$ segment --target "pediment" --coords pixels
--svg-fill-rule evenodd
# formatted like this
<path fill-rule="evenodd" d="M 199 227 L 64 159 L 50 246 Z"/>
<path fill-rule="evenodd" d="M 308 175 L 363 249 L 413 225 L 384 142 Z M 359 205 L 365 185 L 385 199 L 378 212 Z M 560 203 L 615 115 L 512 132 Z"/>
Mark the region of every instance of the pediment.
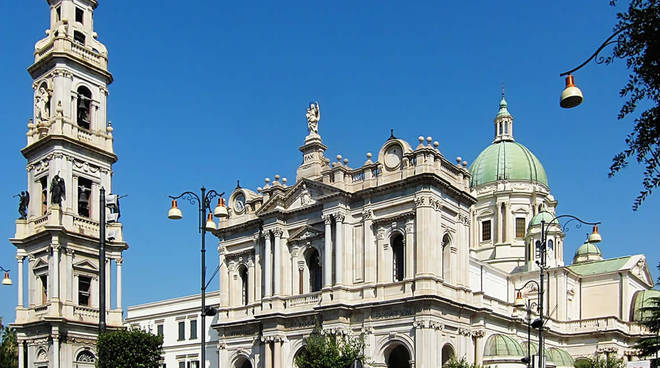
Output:
<path fill-rule="evenodd" d="M 290 236 L 288 242 L 293 242 L 308 241 L 315 238 L 319 238 L 324 236 L 324 232 L 313 227 L 308 225 L 298 228 L 290 232 Z"/>
<path fill-rule="evenodd" d="M 275 195 L 258 210 L 257 215 L 277 210 L 284 212 L 294 211 L 303 208 L 312 206 L 331 196 L 342 193 L 339 189 L 333 187 L 325 184 L 305 179 L 303 179 L 283 193 L 279 193 Z"/>
<path fill-rule="evenodd" d="M 79 262 L 74 264 L 73 265 L 74 270 L 75 269 L 93 271 L 98 271 L 98 267 L 95 264 L 88 260 L 83 260 Z"/>
<path fill-rule="evenodd" d="M 48 268 L 48 264 L 44 259 L 40 258 L 38 258 L 37 260 L 36 258 L 34 265 L 31 267 L 35 270 L 38 270 L 42 268 Z"/>

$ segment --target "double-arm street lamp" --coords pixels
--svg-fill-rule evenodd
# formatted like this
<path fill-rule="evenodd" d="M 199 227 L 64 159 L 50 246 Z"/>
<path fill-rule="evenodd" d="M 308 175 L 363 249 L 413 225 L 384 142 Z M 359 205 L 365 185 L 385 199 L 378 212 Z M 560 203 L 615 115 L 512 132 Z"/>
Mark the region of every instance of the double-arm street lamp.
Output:
<path fill-rule="evenodd" d="M 531 314 L 534 307 L 538 313 L 539 302 L 537 296 L 537 301 L 527 300 L 523 299 L 522 294 L 522 290 L 526 288 L 528 285 L 532 284 L 536 285 L 538 291 L 540 286 L 536 280 L 530 280 L 521 287 L 515 290 L 517 293 L 516 299 L 514 305 L 515 308 L 525 308 L 526 313 L 527 333 L 527 356 L 522 361 L 526 364 L 528 368 L 532 366 L 531 361 L 531 353 L 530 349 L 531 345 L 531 327 L 538 328 L 543 325 L 540 318 L 535 320 L 533 323 L 531 320 Z M 543 332 L 539 329 L 539 336 Z"/>
<path fill-rule="evenodd" d="M 216 230 L 216 225 L 213 216 L 217 217 L 221 219 L 228 217 L 228 212 L 224 204 L 223 193 L 218 194 L 214 189 L 207 192 L 205 187 L 201 187 L 201 195 L 199 196 L 193 192 L 184 192 L 177 196 L 169 196 L 172 200 L 172 206 L 168 212 L 168 219 L 178 220 L 182 218 L 182 212 L 177 206 L 177 199 L 182 198 L 187 200 L 193 205 L 197 205 L 199 213 L 198 224 L 198 229 L 201 235 L 201 335 L 201 367 L 205 367 L 206 358 L 205 349 L 206 338 L 205 317 L 216 315 L 216 310 L 212 307 L 206 307 L 205 293 L 208 286 L 206 282 L 205 245 L 205 238 L 206 232 Z M 211 213 L 211 201 L 217 197 L 219 203 Z M 209 211 L 207 219 L 207 210 Z"/>
<path fill-rule="evenodd" d="M 543 327 L 545 323 L 544 316 L 544 285 L 545 271 L 549 268 L 546 263 L 547 247 L 547 233 L 551 226 L 560 226 L 560 219 L 567 219 L 562 228 L 565 231 L 568 224 L 574 221 L 578 222 L 577 227 L 581 227 L 581 224 L 589 225 L 593 225 L 593 232 L 589 236 L 589 241 L 597 242 L 601 240 L 601 236 L 598 232 L 598 226 L 601 222 L 587 222 L 573 215 L 566 214 L 555 216 L 547 223 L 543 217 L 541 221 L 540 259 L 536 262 L 539 267 L 539 280 L 538 284 L 535 280 L 530 280 L 520 288 L 515 302 L 513 307 L 520 307 L 524 306 L 520 291 L 531 283 L 537 284 L 538 292 L 538 308 L 539 318 L 532 323 L 531 326 L 539 329 L 539 345 L 538 352 L 540 368 L 545 368 L 544 359 L 544 350 Z M 552 216 L 550 212 L 544 212 L 546 213 Z"/>
<path fill-rule="evenodd" d="M 2 285 L 9 286 L 11 286 L 13 283 L 9 276 L 10 269 L 6 269 L 1 266 L 0 267 L 0 271 L 1 269 L 4 273 L 5 271 L 4 277 L 2 281 Z"/>
<path fill-rule="evenodd" d="M 607 38 L 591 56 L 581 64 L 571 70 L 561 73 L 560 77 L 566 76 L 565 83 L 565 88 L 562 92 L 560 100 L 560 106 L 564 108 L 572 108 L 578 106 L 583 100 L 583 95 L 580 89 L 575 85 L 572 73 L 580 69 L 596 57 L 596 64 L 603 64 L 607 59 L 598 55 L 605 47 L 611 44 L 617 43 L 619 40 L 614 38 L 623 31 L 629 28 L 630 24 L 619 29 Z"/>

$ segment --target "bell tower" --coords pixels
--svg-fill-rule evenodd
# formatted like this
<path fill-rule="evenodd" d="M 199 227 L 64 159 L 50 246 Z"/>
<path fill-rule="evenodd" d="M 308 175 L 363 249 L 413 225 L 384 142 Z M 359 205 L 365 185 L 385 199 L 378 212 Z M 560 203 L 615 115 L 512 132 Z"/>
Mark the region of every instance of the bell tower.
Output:
<path fill-rule="evenodd" d="M 121 284 L 122 252 L 129 247 L 123 240 L 116 196 L 107 194 L 105 199 L 113 208 L 100 208 L 102 187 L 109 194 L 112 190 L 112 166 L 117 160 L 113 147 L 113 129 L 107 118 L 107 86 L 114 80 L 107 67 L 108 53 L 94 31 L 93 14 L 98 5 L 97 0 L 48 0 L 50 21 L 45 37 L 34 45 L 34 63 L 27 69 L 34 81 L 33 117 L 27 123 L 27 144 L 21 151 L 27 162 L 27 191 L 30 199 L 22 201 L 23 212 L 16 222 L 16 234 L 10 241 L 17 247 L 18 293 L 15 326 L 19 344 L 19 367 L 93 367 L 96 359 L 95 344 L 98 332 L 99 317 L 104 314 L 108 329 L 122 326 Z M 99 241 L 101 209 L 107 213 L 105 258 L 101 263 L 99 253 Z M 105 276 L 105 310 L 100 310 L 101 300 L 101 273 Z M 116 282 L 116 296 L 111 295 L 112 282 Z"/>

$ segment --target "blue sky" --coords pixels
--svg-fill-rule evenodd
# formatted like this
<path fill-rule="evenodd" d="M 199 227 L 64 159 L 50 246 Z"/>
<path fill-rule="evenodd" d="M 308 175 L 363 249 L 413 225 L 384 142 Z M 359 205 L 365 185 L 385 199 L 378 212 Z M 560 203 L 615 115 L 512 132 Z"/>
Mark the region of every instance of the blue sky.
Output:
<path fill-rule="evenodd" d="M 414 143 L 418 135 L 433 136 L 446 158 L 461 156 L 470 162 L 492 141 L 492 124 L 504 82 L 516 139 L 530 148 L 545 166 L 552 192 L 559 201 L 558 213 L 572 213 L 587 220 L 602 221 L 602 249 L 606 257 L 645 253 L 655 276 L 660 255 L 653 230 L 660 221 L 659 196 L 651 197 L 637 213 L 630 208 L 640 188 L 640 167 L 632 166 L 613 179 L 606 177 L 612 156 L 624 148 L 624 137 L 631 130 L 632 120 L 619 121 L 615 118 L 622 101 L 617 95 L 628 73 L 622 60 L 608 66 L 591 63 L 576 74 L 576 81 L 586 96 L 584 104 L 573 110 L 563 110 L 557 104 L 564 80 L 557 75 L 583 62 L 612 31 L 616 10 L 605 1 L 499 2 L 484 1 L 420 2 L 350 1 L 224 2 L 200 0 L 183 7 L 184 2 L 171 0 L 100 0 L 95 15 L 95 29 L 109 50 L 110 69 L 116 80 L 110 87 L 109 118 L 113 123 L 118 162 L 114 167 L 114 192 L 128 195 L 122 202 L 122 221 L 130 248 L 124 256 L 124 306 L 199 292 L 199 240 L 194 209 L 182 203 L 185 219 L 181 222 L 167 221 L 168 195 L 205 186 L 230 193 L 239 181 L 253 190 L 278 173 L 293 183 L 306 130 L 305 107 L 310 100 L 319 100 L 322 112 L 320 131 L 330 159 L 339 153 L 350 160 L 349 167 L 361 166 L 368 151 L 375 155 L 393 127 L 397 136 Z M 0 24 L 0 103 L 2 175 L 0 186 L 0 232 L 6 239 L 14 236 L 17 201 L 11 197 L 26 186 L 25 161 L 19 150 L 26 145 L 26 125 L 32 111 L 31 79 L 26 69 L 33 61 L 33 47 L 48 25 L 48 5 L 43 1 L 0 1 L 0 13 L 6 16 Z M 13 322 L 16 297 L 16 285 L 0 288 L 0 316 Z M 587 228 L 569 231 L 564 251 L 567 263 L 584 239 Z M 7 241 L 0 248 L 0 266 L 9 267 L 16 282 L 15 247 Z M 209 236 L 208 268 L 210 274 L 217 264 L 215 241 Z M 217 278 L 210 287 L 217 289 Z"/>

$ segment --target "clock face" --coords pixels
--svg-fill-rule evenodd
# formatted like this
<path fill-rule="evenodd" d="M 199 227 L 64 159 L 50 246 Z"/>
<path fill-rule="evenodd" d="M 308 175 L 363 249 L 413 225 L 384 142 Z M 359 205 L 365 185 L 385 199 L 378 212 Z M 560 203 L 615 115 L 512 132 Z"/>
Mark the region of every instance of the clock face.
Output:
<path fill-rule="evenodd" d="M 385 165 L 389 168 L 394 168 L 398 167 L 401 161 L 402 155 L 402 150 L 401 146 L 397 145 L 393 145 L 386 150 L 384 157 Z"/>
<path fill-rule="evenodd" d="M 234 202 L 234 208 L 235 212 L 240 213 L 242 213 L 244 211 L 245 205 L 245 197 L 243 194 L 239 194 L 235 197 Z"/>

